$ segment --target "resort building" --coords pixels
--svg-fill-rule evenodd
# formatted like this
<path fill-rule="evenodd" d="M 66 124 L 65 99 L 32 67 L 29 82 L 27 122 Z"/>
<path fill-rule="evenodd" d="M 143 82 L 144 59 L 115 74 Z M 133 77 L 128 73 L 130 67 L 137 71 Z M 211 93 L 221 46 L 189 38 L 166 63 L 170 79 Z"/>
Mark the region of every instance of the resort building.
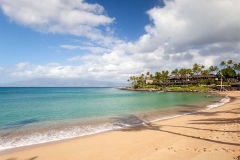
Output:
<path fill-rule="evenodd" d="M 240 90 L 240 83 L 232 83 L 230 84 L 232 89 L 235 90 Z"/>
<path fill-rule="evenodd" d="M 144 81 L 145 84 L 153 84 L 155 80 L 154 78 L 146 78 Z"/>
<path fill-rule="evenodd" d="M 170 84 L 196 84 L 200 82 L 202 80 L 207 80 L 211 79 L 215 81 L 217 81 L 218 80 L 216 75 L 211 75 L 212 74 L 208 75 L 195 75 L 188 77 L 178 76 L 180 77 L 172 77 L 168 78 L 168 79 L 167 83 Z"/>

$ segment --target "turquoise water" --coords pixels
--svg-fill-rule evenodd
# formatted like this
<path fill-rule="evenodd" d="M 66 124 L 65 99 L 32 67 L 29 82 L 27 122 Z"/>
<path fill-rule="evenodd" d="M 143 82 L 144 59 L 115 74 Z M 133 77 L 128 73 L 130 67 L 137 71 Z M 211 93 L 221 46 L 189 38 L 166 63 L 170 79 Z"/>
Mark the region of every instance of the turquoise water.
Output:
<path fill-rule="evenodd" d="M 146 121 L 152 121 L 196 111 L 197 110 L 203 109 L 212 104 L 219 105 L 215 103 L 220 101 L 223 97 L 216 95 L 212 95 L 208 99 L 206 93 L 181 93 L 159 92 L 149 93 L 125 91 L 119 90 L 112 88 L 0 88 L 0 150 L 22 146 L 47 142 L 93 134 L 109 130 L 118 129 L 122 127 L 141 124 Z"/>

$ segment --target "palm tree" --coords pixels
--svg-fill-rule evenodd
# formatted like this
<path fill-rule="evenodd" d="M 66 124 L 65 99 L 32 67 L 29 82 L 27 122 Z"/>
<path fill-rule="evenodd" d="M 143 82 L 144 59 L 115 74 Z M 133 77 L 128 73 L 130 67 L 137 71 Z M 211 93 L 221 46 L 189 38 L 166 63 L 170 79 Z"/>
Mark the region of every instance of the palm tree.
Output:
<path fill-rule="evenodd" d="M 210 74 L 212 72 L 214 72 L 214 66 L 210 66 L 209 69 Z"/>
<path fill-rule="evenodd" d="M 188 80 L 187 80 L 188 82 L 190 77 L 191 79 L 194 74 L 191 68 L 187 68 L 189 69 L 186 69 L 186 73 L 188 78 Z"/>
<path fill-rule="evenodd" d="M 179 72 L 181 76 L 183 82 L 183 84 L 185 80 L 186 82 L 187 70 L 184 68 L 183 68 L 179 70 Z"/>
<path fill-rule="evenodd" d="M 216 71 L 218 70 L 218 67 L 217 66 L 210 66 L 209 69 L 210 73 L 213 72 L 215 72 L 216 75 Z"/>
<path fill-rule="evenodd" d="M 240 79 L 240 73 L 239 75 L 240 67 L 240 63 L 237 64 L 236 62 L 233 67 L 234 69 L 234 70 L 238 71 L 237 78 L 239 81 Z"/>
<path fill-rule="evenodd" d="M 232 66 L 234 64 L 232 60 L 228 60 L 226 65 L 228 66 Z"/>
<path fill-rule="evenodd" d="M 194 64 L 192 69 L 193 73 L 194 74 L 198 73 L 199 69 L 199 65 L 196 63 Z"/>
<path fill-rule="evenodd" d="M 136 79 L 136 77 L 134 76 L 130 76 L 130 79 L 129 77 L 128 82 L 132 82 L 130 83 L 134 86 L 137 84 Z"/>
<path fill-rule="evenodd" d="M 209 70 L 202 70 L 201 73 L 203 75 L 209 75 L 210 71 L 209 73 Z"/>
<path fill-rule="evenodd" d="M 193 76 L 194 73 L 193 72 L 191 68 L 188 68 L 187 70 L 186 68 L 187 74 L 189 77 Z"/>
<path fill-rule="evenodd" d="M 169 77 L 169 72 L 170 71 L 166 70 L 167 71 L 163 70 L 160 75 L 161 79 L 164 84 L 166 84 L 166 82 Z"/>
<path fill-rule="evenodd" d="M 238 75 L 239 74 L 240 68 L 240 63 L 237 64 L 236 62 L 233 66 L 233 69 L 238 71 Z"/>
<path fill-rule="evenodd" d="M 147 75 L 146 77 L 147 79 L 150 75 L 150 72 L 149 71 L 145 74 Z"/>
<path fill-rule="evenodd" d="M 179 76 L 179 70 L 177 69 L 175 69 L 170 73 L 176 77 L 174 78 L 178 78 Z"/>
<path fill-rule="evenodd" d="M 144 84 L 144 78 L 145 78 L 144 74 L 141 74 L 141 75 L 138 80 L 141 87 L 143 88 Z"/>
<path fill-rule="evenodd" d="M 210 80 L 209 79 L 208 75 L 210 74 L 209 70 L 201 70 L 201 75 L 204 75 L 208 77 L 207 79 L 203 79 L 201 78 L 199 82 L 201 84 L 208 84 L 206 83 Z"/>
<path fill-rule="evenodd" d="M 200 65 L 199 63 L 199 66 L 198 73 L 202 73 L 202 70 L 206 67 L 204 65 Z"/>
<path fill-rule="evenodd" d="M 225 62 L 227 61 L 223 61 L 219 64 L 225 68 L 227 63 Z"/>
<path fill-rule="evenodd" d="M 154 78 L 153 74 L 150 74 L 150 78 Z"/>
<path fill-rule="evenodd" d="M 161 73 L 159 72 L 155 72 L 155 77 L 154 77 L 158 83 L 160 83 L 161 77 Z"/>
<path fill-rule="evenodd" d="M 197 74 L 201 73 L 201 71 L 204 67 L 205 69 L 205 66 L 200 64 L 195 63 L 193 66 L 192 70 L 193 74 Z"/>
<path fill-rule="evenodd" d="M 138 77 L 136 76 L 131 76 L 128 80 L 128 82 L 132 82 L 132 86 L 136 89 L 136 88 L 143 87 L 143 76 Z"/>

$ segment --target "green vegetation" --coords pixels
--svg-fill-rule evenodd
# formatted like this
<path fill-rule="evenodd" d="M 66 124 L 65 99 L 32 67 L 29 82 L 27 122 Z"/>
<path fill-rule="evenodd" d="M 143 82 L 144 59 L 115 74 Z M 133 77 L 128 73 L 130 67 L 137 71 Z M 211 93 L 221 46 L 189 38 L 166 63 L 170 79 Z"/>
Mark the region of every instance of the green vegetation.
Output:
<path fill-rule="evenodd" d="M 193 64 L 192 68 L 187 68 L 175 69 L 170 72 L 167 70 L 157 71 L 153 74 L 147 71 L 146 75 L 142 74 L 139 76 L 131 76 L 128 80 L 132 84 L 131 88 L 138 89 L 157 89 L 161 90 L 180 91 L 193 91 L 198 90 L 204 91 L 208 90 L 217 85 L 229 85 L 233 81 L 239 81 L 240 79 L 239 75 L 240 69 L 240 63 L 236 63 L 231 60 L 226 61 L 219 62 L 219 68 L 216 66 L 211 66 L 207 69 L 205 69 L 205 66 L 197 63 Z"/>
<path fill-rule="evenodd" d="M 177 87 L 169 87 L 168 89 L 171 91 L 207 91 L 211 88 L 210 87 L 202 86 L 190 86 L 186 87 L 181 86 Z"/>
<path fill-rule="evenodd" d="M 151 85 L 147 84 L 143 86 L 143 88 L 147 88 L 152 89 L 150 88 L 157 89 L 160 87 L 156 85 Z"/>

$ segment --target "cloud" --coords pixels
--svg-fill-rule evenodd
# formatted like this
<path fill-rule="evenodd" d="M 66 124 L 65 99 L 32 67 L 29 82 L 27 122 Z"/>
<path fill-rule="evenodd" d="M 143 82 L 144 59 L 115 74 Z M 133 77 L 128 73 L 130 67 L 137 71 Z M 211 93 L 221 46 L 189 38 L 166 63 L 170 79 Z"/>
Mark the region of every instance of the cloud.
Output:
<path fill-rule="evenodd" d="M 146 26 L 145 28 L 148 34 L 150 34 L 152 38 L 147 42 L 152 43 L 152 48 L 155 49 L 156 45 L 153 44 L 157 42 L 156 40 L 158 39 L 160 43 L 165 39 L 171 36 L 171 45 L 175 48 L 175 52 L 182 52 L 186 51 L 193 46 L 201 46 L 208 45 L 216 43 L 224 43 L 228 42 L 233 43 L 239 41 L 240 33 L 240 26 L 239 19 L 238 15 L 240 14 L 240 1 L 236 0 L 214 0 L 210 1 L 204 0 L 198 2 L 189 0 L 176 0 L 174 1 L 165 1 L 165 7 L 161 8 L 155 7 L 147 12 L 147 13 L 152 21 L 152 24 Z"/>
<path fill-rule="evenodd" d="M 18 70 L 22 70 L 28 67 L 30 64 L 29 62 L 23 62 L 16 64 L 16 69 Z"/>
<path fill-rule="evenodd" d="M 101 5 L 97 4 L 90 4 L 82 0 L 50 0 L 42 0 L 38 2 L 34 1 L 26 0 L 0 0 L 0 6 L 4 13 L 4 14 L 8 16 L 10 20 L 19 24 L 25 26 L 29 27 L 36 31 L 46 33 L 52 33 L 69 34 L 79 36 L 84 36 L 93 40 L 100 40 L 107 41 L 102 43 L 108 43 L 110 37 L 105 38 L 102 33 L 98 26 L 105 26 L 110 24 L 114 22 L 115 18 L 112 18 L 106 15 L 104 9 Z M 110 31 L 110 27 L 108 25 L 105 30 Z"/>
<path fill-rule="evenodd" d="M 76 56 L 74 57 L 69 58 L 66 60 L 71 61 L 80 61 L 81 60 L 81 56 Z"/>
<path fill-rule="evenodd" d="M 107 81 L 126 81 L 129 76 L 136 75 L 149 71 L 153 72 L 167 69 L 170 71 L 176 68 L 191 68 L 194 63 L 204 64 L 207 69 L 211 65 L 218 65 L 219 61 L 232 59 L 236 62 L 240 62 L 240 47 L 239 43 L 240 31 L 240 25 L 238 17 L 240 13 L 240 0 L 214 0 L 210 1 L 206 0 L 197 1 L 187 0 L 176 0 L 172 1 L 166 0 L 164 8 L 154 7 L 147 12 L 152 23 L 145 26 L 146 33 L 139 36 L 139 40 L 132 42 L 126 42 L 119 40 L 113 44 L 111 37 L 106 37 L 106 41 L 113 45 L 102 47 L 100 44 L 90 43 L 92 45 L 75 45 L 69 44 L 59 46 L 62 48 L 72 50 L 77 49 L 90 51 L 90 54 L 69 56 L 68 60 L 69 64 L 73 61 L 79 61 L 82 63 L 73 67 L 73 65 L 49 64 L 44 65 L 30 64 L 31 67 L 27 67 L 21 70 L 16 69 L 12 72 L 12 76 L 41 77 L 77 77 L 106 80 Z M 99 25 L 112 23 L 113 19 L 110 18 L 110 21 L 92 22 L 85 22 L 90 29 L 88 30 L 93 30 L 94 35 L 101 35 L 100 31 L 94 26 Z M 97 16 L 103 13 L 104 9 L 101 6 L 89 5 L 93 8 L 81 9 L 85 12 L 93 13 Z M 66 27 L 68 33 L 72 34 L 75 31 Z M 62 4 L 68 2 L 58 1 L 51 1 Z M 112 32 L 114 31 L 107 27 L 105 31 Z M 63 22 L 58 24 L 67 24 L 68 27 L 71 23 Z M 86 4 L 82 0 L 80 4 Z M 73 26 L 77 26 L 73 21 Z M 6 1 L 0 0 L 1 3 Z M 77 36 L 77 29 L 75 27 Z"/>
<path fill-rule="evenodd" d="M 1 66 L 0 69 L 0 75 L 4 70 Z"/>
<path fill-rule="evenodd" d="M 11 76 L 18 77 L 22 77 L 31 78 L 36 77 L 40 78 L 45 77 L 52 77 L 71 78 L 76 77 L 93 79 L 111 81 L 122 81 L 126 82 L 126 79 L 133 74 L 141 72 L 144 67 L 144 63 L 139 61 L 133 61 L 133 55 L 127 55 L 121 51 L 113 51 L 110 53 L 106 53 L 102 55 L 90 54 L 85 55 L 81 56 L 77 56 L 69 59 L 69 61 L 79 60 L 83 62 L 83 64 L 74 66 L 70 65 L 61 65 L 56 63 L 52 64 L 41 65 L 33 64 L 28 64 L 32 67 L 27 68 L 23 70 L 19 70 L 17 66 L 15 70 L 11 74 Z"/>
<path fill-rule="evenodd" d="M 110 49 L 105 48 L 101 47 L 91 46 L 83 46 L 69 45 L 62 45 L 59 47 L 66 49 L 73 50 L 78 49 L 83 50 L 87 50 L 91 52 L 92 53 L 99 53 L 110 52 Z"/>
<path fill-rule="evenodd" d="M 240 1 L 236 0 L 222 0 L 220 1 L 216 0 L 208 1 L 206 0 L 200 1 L 182 0 L 166 1 L 164 7 L 155 7 L 146 12 L 148 14 L 152 23 L 145 26 L 146 33 L 144 35 L 140 36 L 138 40 L 134 42 L 130 42 L 120 45 L 116 45 L 114 49 L 124 50 L 127 53 L 134 54 L 133 61 L 139 61 L 143 62 L 146 70 L 154 70 L 169 69 L 185 67 L 191 67 L 193 63 L 200 63 L 208 66 L 213 64 L 218 65 L 220 59 L 226 58 L 229 59 L 233 58 L 237 61 L 240 61 L 239 53 L 240 49 L 239 41 L 240 35 L 240 27 L 239 18 L 235 15 L 240 15 Z"/>

